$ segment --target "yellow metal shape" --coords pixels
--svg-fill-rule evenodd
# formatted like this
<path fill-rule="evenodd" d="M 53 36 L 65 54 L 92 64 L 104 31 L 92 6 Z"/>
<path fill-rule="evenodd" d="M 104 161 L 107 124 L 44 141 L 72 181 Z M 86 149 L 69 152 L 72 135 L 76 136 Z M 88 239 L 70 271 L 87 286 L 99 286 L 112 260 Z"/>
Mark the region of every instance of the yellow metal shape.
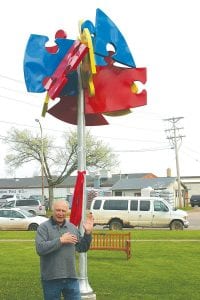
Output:
<path fill-rule="evenodd" d="M 43 106 L 42 112 L 42 116 L 45 117 L 47 110 L 48 109 L 49 97 L 48 93 L 46 93 L 46 94 Z"/>
<path fill-rule="evenodd" d="M 81 31 L 81 27 L 82 21 L 80 21 L 79 24 L 80 38 L 81 42 L 85 44 L 88 48 L 89 49 L 89 53 L 85 56 L 82 62 L 81 69 L 81 73 L 82 77 L 83 87 L 86 88 L 88 87 L 90 96 L 94 96 L 95 94 L 95 89 L 93 81 L 93 74 L 96 74 L 96 66 L 94 53 L 91 35 L 88 29 L 89 28 L 84 28 L 82 32 Z"/>

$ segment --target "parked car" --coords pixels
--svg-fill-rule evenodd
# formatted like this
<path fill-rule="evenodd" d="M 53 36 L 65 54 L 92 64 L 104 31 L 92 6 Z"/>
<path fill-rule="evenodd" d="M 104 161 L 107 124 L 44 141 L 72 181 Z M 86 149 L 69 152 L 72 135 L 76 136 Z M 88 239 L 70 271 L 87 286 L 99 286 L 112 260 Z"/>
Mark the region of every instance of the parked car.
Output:
<path fill-rule="evenodd" d="M 122 197 L 111 196 L 109 197 L 95 197 L 92 202 L 91 207 L 91 211 L 94 217 L 94 221 L 95 225 L 104 225 L 108 226 L 112 230 L 119 230 L 125 227 L 140 227 L 161 228 L 180 229 L 187 228 L 189 225 L 187 212 L 177 209 L 178 210 L 173 209 L 167 201 L 162 198 L 156 197 L 130 197 L 126 196 Z"/>
<path fill-rule="evenodd" d="M 29 199 L 33 199 L 40 200 L 41 203 L 45 205 L 46 210 L 48 210 L 49 206 L 49 202 L 48 198 L 44 195 L 44 200 L 42 199 L 42 195 L 31 195 L 30 194 Z"/>
<path fill-rule="evenodd" d="M 43 222 L 47 220 L 47 218 L 45 217 L 39 216 L 35 216 L 32 214 L 24 210 L 22 210 L 18 208 L 0 208 L 0 230 L 30 230 L 35 231 L 39 225 Z"/>
<path fill-rule="evenodd" d="M 0 197 L 0 207 L 1 207 L 6 203 L 6 199 L 3 198 L 2 200 Z"/>
<path fill-rule="evenodd" d="M 13 207 L 18 207 L 31 213 L 34 215 L 38 215 L 45 216 L 46 214 L 46 210 L 44 205 L 42 205 L 40 201 L 35 199 L 21 199 L 13 200 L 7 199 L 6 203 L 2 205 L 4 206 L 1 207 L 8 207 L 6 208 Z"/>
<path fill-rule="evenodd" d="M 11 199 L 9 200 L 13 199 L 12 200 L 20 199 L 24 199 L 25 197 L 20 194 L 5 194 L 1 195 L 1 198 L 0 199 Z"/>
<path fill-rule="evenodd" d="M 22 196 L 18 194 L 3 194 L 2 196 L 1 194 L 0 203 L 0 207 L 1 207 L 6 203 L 8 199 L 10 200 L 23 199 L 23 196 Z"/>
<path fill-rule="evenodd" d="M 200 195 L 192 195 L 190 199 L 190 205 L 193 207 L 196 205 L 200 206 Z"/>

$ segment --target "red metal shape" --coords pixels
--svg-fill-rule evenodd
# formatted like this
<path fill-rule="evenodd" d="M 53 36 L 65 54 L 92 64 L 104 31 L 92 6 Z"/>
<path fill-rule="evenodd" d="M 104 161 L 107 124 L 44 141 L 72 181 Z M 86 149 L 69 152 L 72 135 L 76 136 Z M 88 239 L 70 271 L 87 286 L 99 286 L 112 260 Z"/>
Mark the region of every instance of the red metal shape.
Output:
<path fill-rule="evenodd" d="M 66 84 L 68 80 L 67 78 L 67 74 L 72 71 L 76 70 L 78 66 L 83 58 L 88 52 L 88 47 L 83 44 L 79 41 L 75 41 L 71 48 L 69 50 L 64 57 L 54 72 L 51 76 L 52 77 L 48 77 L 43 80 L 43 84 L 44 88 L 48 91 L 48 94 L 51 99 L 54 99 L 59 96 L 60 93 Z"/>
<path fill-rule="evenodd" d="M 147 104 L 147 95 L 145 90 L 139 93 L 135 93 L 131 91 L 131 86 L 136 80 L 144 84 L 146 81 L 146 68 L 124 68 L 113 66 L 110 62 L 110 65 L 103 67 L 97 66 L 97 74 L 94 75 L 93 78 L 95 89 L 95 96 L 90 96 L 87 90 L 84 91 L 85 95 L 85 111 L 87 114 L 111 112 L 130 109 L 135 107 L 142 106 Z"/>
<path fill-rule="evenodd" d="M 62 121 L 75 125 L 77 125 L 77 96 L 63 96 L 59 102 L 51 108 L 48 111 L 48 113 Z M 108 123 L 106 119 L 100 114 L 94 114 L 85 114 L 85 122 L 86 126 L 91 126 L 108 125 Z"/>

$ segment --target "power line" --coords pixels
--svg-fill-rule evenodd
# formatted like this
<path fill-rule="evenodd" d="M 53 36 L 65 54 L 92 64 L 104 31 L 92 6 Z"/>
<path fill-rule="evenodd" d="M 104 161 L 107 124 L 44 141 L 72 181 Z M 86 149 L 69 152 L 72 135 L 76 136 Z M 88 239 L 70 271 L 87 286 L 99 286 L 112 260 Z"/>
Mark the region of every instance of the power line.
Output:
<path fill-rule="evenodd" d="M 20 80 L 12 78 L 8 76 L 0 74 L 0 78 L 1 77 L 5 79 L 11 80 L 12 81 L 17 82 L 22 84 L 23 83 L 24 85 L 24 82 Z"/>
<path fill-rule="evenodd" d="M 174 149 L 172 148 L 166 147 L 164 148 L 156 148 L 142 149 L 128 150 L 113 150 L 113 152 L 142 152 L 157 151 L 170 149 Z"/>
<path fill-rule="evenodd" d="M 16 93 L 22 95 L 24 95 L 29 97 L 33 97 L 37 99 L 39 98 L 35 95 L 37 94 L 25 92 L 23 89 L 23 91 L 10 88 L 2 86 L 0 86 L 0 89 L 7 91 Z"/>
<path fill-rule="evenodd" d="M 197 154 L 200 155 L 200 152 L 190 148 L 191 147 L 186 147 L 185 145 L 185 148 L 192 152 Z"/>
<path fill-rule="evenodd" d="M 37 127 L 35 126 L 33 126 L 25 124 L 21 124 L 13 122 L 4 121 L 0 120 L 0 124 L 1 123 L 12 125 L 23 127 L 24 127 L 28 128 L 26 127 L 37 129 Z M 58 130 L 50 128 L 48 128 L 42 127 L 47 131 L 52 131 L 61 133 L 65 133 L 67 131 Z"/>
<path fill-rule="evenodd" d="M 2 95 L 0 95 L 0 98 L 2 98 L 13 101 L 20 103 L 21 103 L 32 106 L 36 107 L 40 107 L 40 105 L 37 105 L 32 103 L 28 103 L 22 100 L 18 100 L 14 98 Z"/>
<path fill-rule="evenodd" d="M 196 162 L 200 163 L 200 159 L 198 159 L 196 158 L 186 151 L 182 150 L 184 151 L 181 152 L 191 159 Z"/>
<path fill-rule="evenodd" d="M 106 136 L 93 135 L 98 137 L 100 138 L 112 140 L 119 140 L 133 142 L 143 142 L 141 143 L 146 142 L 153 143 L 151 142 L 155 143 L 159 143 L 159 144 L 161 143 L 159 139 L 159 141 L 151 140 L 143 140 L 132 138 L 126 138 Z"/>

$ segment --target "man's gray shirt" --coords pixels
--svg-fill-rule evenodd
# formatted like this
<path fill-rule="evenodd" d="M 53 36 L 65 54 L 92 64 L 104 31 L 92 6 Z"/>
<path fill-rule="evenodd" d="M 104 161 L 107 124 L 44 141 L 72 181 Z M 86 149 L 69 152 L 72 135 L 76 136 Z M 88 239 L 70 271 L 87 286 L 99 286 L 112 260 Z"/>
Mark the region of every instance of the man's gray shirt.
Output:
<path fill-rule="evenodd" d="M 40 262 L 41 276 L 42 280 L 49 280 L 63 278 L 77 278 L 76 269 L 75 255 L 75 251 L 81 252 L 85 252 L 89 249 L 92 238 L 90 234 L 85 234 L 81 237 L 80 233 L 76 226 L 69 222 L 65 221 L 64 225 L 61 227 L 55 223 L 51 218 L 40 225 L 37 230 L 35 242 L 36 242 L 36 250 L 40 258 Z M 72 244 L 61 244 L 60 238 L 63 234 L 68 232 L 77 236 L 78 242 L 76 245 Z"/>

